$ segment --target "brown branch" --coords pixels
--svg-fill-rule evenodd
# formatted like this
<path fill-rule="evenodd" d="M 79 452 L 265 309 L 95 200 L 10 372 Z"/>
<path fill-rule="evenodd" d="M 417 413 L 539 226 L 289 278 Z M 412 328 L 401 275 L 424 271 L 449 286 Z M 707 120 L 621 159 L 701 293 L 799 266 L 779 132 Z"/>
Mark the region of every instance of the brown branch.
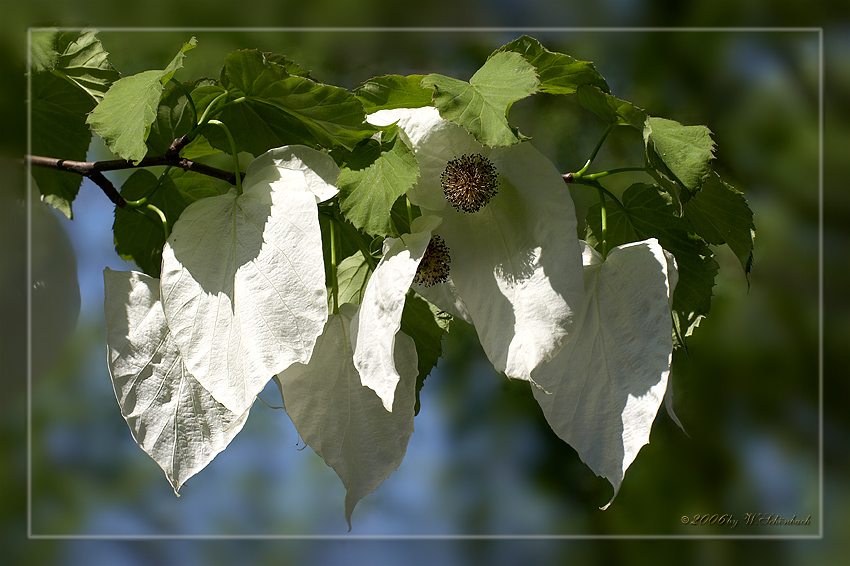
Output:
<path fill-rule="evenodd" d="M 232 185 L 236 185 L 236 178 L 234 173 L 180 157 L 178 153 L 188 142 L 184 137 L 176 140 L 165 154 L 143 158 L 137 165 L 127 160 L 111 160 L 83 162 L 37 156 L 26 156 L 25 159 L 34 166 L 57 169 L 82 175 L 96 183 L 117 206 L 123 206 L 125 201 L 120 196 L 111 182 L 102 175 L 102 171 L 110 171 L 153 166 L 173 166 L 188 171 L 192 171 L 228 182 Z"/>

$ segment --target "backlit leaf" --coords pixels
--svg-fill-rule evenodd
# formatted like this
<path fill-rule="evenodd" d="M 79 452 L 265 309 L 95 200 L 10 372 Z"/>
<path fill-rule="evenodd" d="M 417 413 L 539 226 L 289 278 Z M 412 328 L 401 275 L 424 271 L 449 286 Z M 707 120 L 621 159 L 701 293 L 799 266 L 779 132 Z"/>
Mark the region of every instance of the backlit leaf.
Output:
<path fill-rule="evenodd" d="M 651 165 L 674 179 L 691 191 L 696 190 L 708 176 L 711 171 L 710 162 L 713 158 L 714 143 L 709 129 L 704 126 L 684 126 L 676 121 L 655 117 L 648 117 L 643 132 L 646 148 L 647 159 Z"/>
<path fill-rule="evenodd" d="M 540 84 L 533 66 L 517 53 L 505 52 L 493 55 L 467 82 L 437 74 L 429 74 L 422 79 L 422 87 L 434 87 L 433 101 L 443 119 L 462 125 L 482 144 L 490 146 L 505 146 L 514 144 L 524 139 L 508 122 L 507 113 L 511 104 L 536 92 Z"/>
<path fill-rule="evenodd" d="M 381 142 L 371 140 L 357 147 L 377 145 L 377 155 L 366 164 L 353 164 L 341 170 L 339 181 L 341 211 L 353 225 L 369 234 L 387 236 L 394 232 L 390 221 L 392 204 L 416 182 L 419 169 L 414 153 L 399 136 L 397 127 L 381 132 Z M 374 154 L 373 148 L 365 147 L 368 152 Z"/>
<path fill-rule="evenodd" d="M 596 86 L 604 92 L 609 92 L 608 86 L 604 79 L 595 69 L 593 62 L 579 61 L 568 55 L 551 51 L 543 47 L 539 41 L 524 34 L 519 38 L 501 47 L 496 53 L 509 51 L 518 53 L 534 66 L 540 81 L 539 91 L 554 94 L 570 94 L 575 92 L 580 85 L 585 84 Z"/>
<path fill-rule="evenodd" d="M 94 103 L 101 100 L 111 84 L 120 78 L 119 73 L 112 67 L 107 58 L 108 54 L 96 36 L 97 31 L 91 29 L 80 32 L 61 32 L 55 29 L 41 29 L 32 31 L 31 37 L 34 68 L 38 71 L 48 70 L 66 79 L 88 94 Z"/>
<path fill-rule="evenodd" d="M 193 37 L 164 70 L 150 70 L 120 79 L 112 84 L 101 101 L 89 116 L 87 122 L 96 133 L 101 136 L 112 151 L 127 160 L 138 162 L 146 155 L 148 149 L 145 143 L 152 123 L 156 118 L 156 113 L 164 85 L 182 65 L 183 58 L 186 51 L 194 47 L 195 41 Z"/>
<path fill-rule="evenodd" d="M 384 109 L 407 108 L 416 108 L 430 105 L 432 100 L 432 90 L 421 87 L 424 75 L 411 75 L 407 76 L 395 75 L 388 75 L 371 78 L 353 92 L 363 104 L 366 113 L 370 113 Z"/>

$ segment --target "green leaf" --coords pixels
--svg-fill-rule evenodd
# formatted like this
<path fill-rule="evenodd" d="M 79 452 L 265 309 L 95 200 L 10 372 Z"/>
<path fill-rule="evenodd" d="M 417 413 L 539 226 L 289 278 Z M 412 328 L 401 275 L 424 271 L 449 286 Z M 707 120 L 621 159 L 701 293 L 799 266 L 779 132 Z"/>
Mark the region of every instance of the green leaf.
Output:
<path fill-rule="evenodd" d="M 550 51 L 542 46 L 539 41 L 524 34 L 519 38 L 501 47 L 496 53 L 509 51 L 518 53 L 534 66 L 540 81 L 540 91 L 552 94 L 570 94 L 575 92 L 580 85 L 586 84 L 596 86 L 607 94 L 610 90 L 605 80 L 595 69 L 593 63 L 577 60 L 568 55 Z"/>
<path fill-rule="evenodd" d="M 401 331 L 413 339 L 418 357 L 418 376 L 416 382 L 416 398 L 414 414 L 418 414 L 420 409 L 420 392 L 428 375 L 437 364 L 442 354 L 442 348 L 441 344 L 443 335 L 448 332 L 451 319 L 451 315 L 442 312 L 435 306 L 417 294 L 409 293 L 406 297 L 401 323 Z"/>
<path fill-rule="evenodd" d="M 193 37 L 181 50 L 165 70 L 149 70 L 118 80 L 110 87 L 103 99 L 89 116 L 87 122 L 97 134 L 103 138 L 111 150 L 123 158 L 137 163 L 143 159 L 148 150 L 145 142 L 152 124 L 156 118 L 156 113 L 164 86 L 177 69 L 181 67 L 185 52 L 194 47 L 195 41 Z"/>
<path fill-rule="evenodd" d="M 699 235 L 709 243 L 717 245 L 726 243 L 738 258 L 745 272 L 749 272 L 752 263 L 755 227 L 752 213 L 743 194 L 722 181 L 718 175 L 712 173 L 699 190 L 684 206 L 685 216 Z"/>
<path fill-rule="evenodd" d="M 85 117 L 95 104 L 90 96 L 69 82 L 51 73 L 35 73 L 32 77 L 32 109 L 31 118 L 33 154 L 84 162 L 91 138 L 91 133 L 85 122 Z M 80 175 L 42 168 L 33 167 L 32 175 L 45 201 L 69 218 L 73 217 L 71 204 L 77 195 L 82 179 Z"/>
<path fill-rule="evenodd" d="M 651 165 L 692 191 L 696 190 L 708 176 L 711 171 L 710 162 L 713 158 L 714 143 L 709 129 L 704 126 L 685 126 L 672 120 L 648 116 L 643 130 L 647 159 Z"/>
<path fill-rule="evenodd" d="M 381 133 L 381 141 L 370 140 L 358 146 L 349 160 L 349 166 L 342 169 L 339 178 L 340 200 L 341 211 L 352 224 L 370 234 L 385 236 L 395 232 L 391 225 L 391 210 L 395 201 L 415 183 L 419 173 L 418 164 L 413 152 L 399 136 L 397 126 Z"/>
<path fill-rule="evenodd" d="M 48 70 L 66 79 L 90 95 L 95 103 L 100 101 L 112 83 L 118 80 L 120 76 L 107 59 L 108 53 L 104 50 L 101 42 L 96 36 L 96 30 L 84 30 L 79 34 L 72 32 L 60 32 L 54 29 L 34 30 L 31 36 L 31 49 L 33 64 L 36 71 Z"/>
<path fill-rule="evenodd" d="M 534 67 L 517 53 L 505 52 L 493 55 L 467 82 L 437 74 L 429 74 L 422 79 L 422 87 L 434 87 L 433 101 L 443 118 L 462 125 L 482 144 L 490 146 L 505 146 L 514 144 L 524 139 L 508 122 L 507 113 L 512 103 L 528 96 L 537 91 L 539 83 Z"/>
<path fill-rule="evenodd" d="M 165 215 L 169 225 L 173 225 L 187 206 L 196 200 L 207 197 L 218 196 L 219 192 L 210 177 L 172 167 L 159 178 L 147 170 L 137 170 L 125 181 L 121 189 L 122 196 L 130 202 L 150 195 L 148 202 L 160 209 Z M 162 251 L 165 241 L 165 235 L 159 218 L 150 213 L 144 214 L 125 208 L 116 207 L 113 227 L 116 252 L 125 260 L 132 261 L 144 272 L 153 277 L 159 277 L 162 260 Z"/>
<path fill-rule="evenodd" d="M 159 102 L 155 119 L 151 125 L 150 132 L 146 141 L 149 151 L 155 154 L 164 154 L 170 147 L 174 140 L 189 132 L 194 127 L 192 111 L 187 93 L 192 91 L 197 86 L 210 86 L 210 80 L 203 80 L 196 83 L 185 83 L 181 86 L 175 85 L 166 90 Z"/>
<path fill-rule="evenodd" d="M 289 75 L 285 66 L 275 62 L 281 59 L 254 50 L 234 52 L 227 58 L 221 79 L 222 86 L 231 94 L 230 99 L 244 98 L 243 102 L 227 107 L 218 118 L 230 127 L 239 148 L 255 154 L 282 145 L 301 144 L 317 147 L 342 147 L 351 150 L 361 141 L 370 137 L 379 130 L 365 122 L 365 112 L 361 103 L 354 95 L 341 88 L 317 83 L 302 76 Z M 221 135 L 208 132 L 209 138 L 214 146 L 224 149 L 225 145 Z"/>
<path fill-rule="evenodd" d="M 581 106 L 593 112 L 609 124 L 631 126 L 640 131 L 644 132 L 644 124 L 647 118 L 646 113 L 641 109 L 628 102 L 615 97 L 602 91 L 596 86 L 585 84 L 578 87 L 576 92 Z"/>
<path fill-rule="evenodd" d="M 185 53 L 193 49 L 197 46 L 197 39 L 193 37 L 186 43 L 184 43 L 181 49 L 164 70 L 160 80 L 163 86 L 169 82 L 173 76 L 175 72 L 183 67 L 183 60 L 185 57 Z"/>
<path fill-rule="evenodd" d="M 338 304 L 342 305 L 348 303 L 356 305 L 360 304 L 372 271 L 361 250 L 356 253 L 344 259 L 337 267 L 338 295 Z M 332 297 L 329 295 L 329 308 L 332 303 Z"/>
<path fill-rule="evenodd" d="M 387 75 L 371 78 L 353 92 L 363 104 L 365 111 L 369 113 L 384 109 L 411 108 L 417 108 L 431 105 L 432 91 L 421 86 L 424 75 L 411 75 L 407 76 L 395 75 Z"/>
<path fill-rule="evenodd" d="M 698 322 L 698 318 L 707 314 L 710 308 L 712 290 L 718 266 L 708 245 L 698 236 L 690 232 L 691 228 L 687 221 L 677 216 L 677 208 L 673 203 L 671 196 L 654 185 L 637 183 L 626 189 L 621 199 L 625 212 L 608 204 L 607 210 L 608 231 L 607 236 L 609 248 L 631 242 L 652 238 L 657 238 L 662 247 L 674 255 L 678 265 L 679 279 L 673 298 L 673 308 L 680 313 L 682 320 L 692 320 L 691 331 Z M 587 218 L 587 242 L 597 248 L 601 242 L 601 219 L 600 204 L 590 207 Z"/>

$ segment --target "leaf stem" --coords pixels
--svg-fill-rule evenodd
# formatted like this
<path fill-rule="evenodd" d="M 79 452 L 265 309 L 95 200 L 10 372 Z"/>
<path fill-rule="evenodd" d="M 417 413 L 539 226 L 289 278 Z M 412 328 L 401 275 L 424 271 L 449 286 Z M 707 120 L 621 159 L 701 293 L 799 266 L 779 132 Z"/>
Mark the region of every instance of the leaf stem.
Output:
<path fill-rule="evenodd" d="M 597 187 L 600 201 L 601 213 L 601 219 L 602 255 L 604 261 L 607 256 L 608 247 L 607 236 L 607 224 L 606 193 L 607 191 L 600 186 Z"/>
<path fill-rule="evenodd" d="M 220 99 L 227 97 L 228 93 L 225 91 L 213 100 L 206 108 L 200 118 L 197 122 L 197 124 L 189 134 L 194 137 L 206 124 L 209 120 L 210 114 L 213 109 Z"/>
<path fill-rule="evenodd" d="M 167 219 L 165 215 L 159 208 L 152 204 L 149 203 L 145 205 L 145 208 L 155 213 L 159 217 L 163 232 L 166 241 L 170 235 L 170 227 L 168 223 Z"/>
<path fill-rule="evenodd" d="M 408 231 L 412 231 L 413 214 L 412 205 L 406 194 L 405 199 L 408 218 L 409 223 L 408 226 Z"/>
<path fill-rule="evenodd" d="M 649 167 L 623 167 L 586 175 L 579 175 L 578 178 L 583 179 L 595 180 L 609 175 L 627 172 L 649 172 Z M 573 178 L 575 181 L 576 175 L 575 173 Z"/>
<path fill-rule="evenodd" d="M 339 310 L 338 299 L 338 274 L 336 240 L 336 233 L 337 231 L 335 222 L 331 221 L 329 225 L 330 229 L 331 280 L 333 304 L 333 314 L 338 314 Z"/>
<path fill-rule="evenodd" d="M 590 156 L 586 163 L 578 172 L 574 173 L 575 176 L 580 177 L 586 172 L 597 155 L 606 138 L 614 128 L 616 124 L 610 124 L 605 130 L 602 134 Z"/>
<path fill-rule="evenodd" d="M 161 187 L 163 180 L 173 166 L 167 166 L 158 179 L 157 182 L 146 195 L 139 199 L 131 201 L 126 201 L 126 207 L 133 208 L 137 208 L 145 206 L 149 198 Z"/>
<path fill-rule="evenodd" d="M 207 122 L 212 125 L 215 125 L 223 129 L 228 139 L 233 157 L 235 178 L 236 182 L 237 194 L 241 195 L 243 191 L 241 180 L 241 176 L 239 168 L 238 153 L 234 139 L 228 127 L 222 122 L 216 119 L 212 119 Z"/>

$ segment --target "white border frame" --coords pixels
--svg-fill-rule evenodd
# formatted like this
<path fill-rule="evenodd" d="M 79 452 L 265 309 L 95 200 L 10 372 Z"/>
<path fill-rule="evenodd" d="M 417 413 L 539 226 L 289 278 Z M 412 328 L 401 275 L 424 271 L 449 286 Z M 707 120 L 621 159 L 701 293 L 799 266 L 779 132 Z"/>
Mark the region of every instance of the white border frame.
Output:
<path fill-rule="evenodd" d="M 202 27 L 194 28 L 178 27 L 98 27 L 99 32 L 335 32 L 343 33 L 408 32 L 466 32 L 483 33 L 492 32 L 541 33 L 576 32 L 618 32 L 622 33 L 673 32 L 809 32 L 818 34 L 818 189 L 819 193 L 818 210 L 818 428 L 819 487 L 818 535 L 545 535 L 243 535 L 41 535 L 33 533 L 32 524 L 32 256 L 32 164 L 26 163 L 27 183 L 26 240 L 27 258 L 26 281 L 27 344 L 27 538 L 34 540 L 323 540 L 349 541 L 354 540 L 471 540 L 545 540 L 549 541 L 568 540 L 822 540 L 824 535 L 823 369 L 823 306 L 824 271 L 823 266 L 823 198 L 824 162 L 823 153 L 824 123 L 824 32 L 822 27 L 613 27 L 392 27 Z M 63 27 L 53 28 L 31 27 L 27 29 L 27 155 L 31 154 L 32 129 L 31 116 L 31 35 L 34 30 L 55 29 L 61 31 L 80 31 L 81 27 Z"/>

